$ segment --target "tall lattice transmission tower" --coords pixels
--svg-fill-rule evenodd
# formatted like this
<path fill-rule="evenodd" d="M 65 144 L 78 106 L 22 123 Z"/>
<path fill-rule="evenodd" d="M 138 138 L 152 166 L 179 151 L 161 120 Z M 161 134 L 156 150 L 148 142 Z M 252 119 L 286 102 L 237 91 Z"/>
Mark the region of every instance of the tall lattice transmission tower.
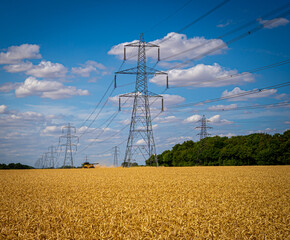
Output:
<path fill-rule="evenodd" d="M 116 147 L 113 147 L 114 155 L 114 162 L 113 163 L 114 167 L 118 167 L 118 156 L 120 151 L 118 146 L 114 146 Z"/>
<path fill-rule="evenodd" d="M 48 153 L 48 158 L 49 168 L 55 168 L 55 164 L 56 156 L 53 154 L 56 154 L 55 148 L 53 145 L 49 147 L 48 150 L 47 155 Z"/>
<path fill-rule="evenodd" d="M 63 127 L 62 130 L 62 134 L 64 134 L 66 130 L 66 134 L 59 137 L 59 143 L 61 147 L 65 146 L 65 155 L 63 165 L 63 167 L 68 166 L 74 167 L 73 166 L 73 150 L 74 148 L 76 152 L 77 150 L 77 144 L 79 140 L 79 139 L 76 135 L 72 135 L 76 133 L 76 128 L 70 125 L 70 123 L 68 123 L 68 125 Z M 65 143 L 61 144 L 61 138 L 66 139 Z"/>
<path fill-rule="evenodd" d="M 130 97 L 134 98 L 129 135 L 128 137 L 124 161 L 123 166 L 128 166 L 129 168 L 134 161 L 135 163 L 138 156 L 139 155 L 143 156 L 145 160 L 150 159 L 150 166 L 154 161 L 157 167 L 158 163 L 156 155 L 156 149 L 153 134 L 150 110 L 149 98 L 153 97 L 157 98 L 161 98 L 162 104 L 162 112 L 163 110 L 163 96 L 152 93 L 148 91 L 148 82 L 147 77 L 150 75 L 162 74 L 167 76 L 167 88 L 168 86 L 168 77 L 167 73 L 157 70 L 146 65 L 146 48 L 158 48 L 158 61 L 160 58 L 160 50 L 159 46 L 154 44 L 145 42 L 143 33 L 141 33 L 140 40 L 126 45 L 124 47 L 124 60 L 126 60 L 126 47 L 138 48 L 138 58 L 137 67 L 135 67 L 120 71 L 115 73 L 115 87 L 117 86 L 116 79 L 116 74 L 132 74 L 136 75 L 136 83 L 134 92 L 125 94 L 119 96 L 119 111 L 121 107 L 121 97 Z"/>
<path fill-rule="evenodd" d="M 212 127 L 207 126 L 207 122 L 211 122 L 207 119 L 206 118 L 204 114 L 202 118 L 202 119 L 197 122 L 201 122 L 201 126 L 195 127 L 195 129 L 199 129 L 199 128 L 201 129 L 200 133 L 196 134 L 200 136 L 200 140 L 202 140 L 204 138 L 208 137 L 210 135 L 207 131 L 207 129 L 211 129 Z"/>

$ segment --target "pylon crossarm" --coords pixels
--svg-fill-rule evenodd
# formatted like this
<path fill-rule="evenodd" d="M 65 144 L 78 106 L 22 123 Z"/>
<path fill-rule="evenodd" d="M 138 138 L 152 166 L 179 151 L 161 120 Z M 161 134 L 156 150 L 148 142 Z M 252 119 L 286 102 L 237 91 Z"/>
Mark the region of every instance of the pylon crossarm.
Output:
<path fill-rule="evenodd" d="M 152 92 L 148 91 L 148 97 L 161 97 L 162 99 L 163 96 Z"/>
<path fill-rule="evenodd" d="M 142 46 L 147 47 L 159 47 L 158 45 L 150 43 L 149 42 L 145 43 L 145 42 L 143 43 L 139 41 L 134 42 L 129 44 L 124 45 L 124 47 L 139 47 L 141 46 L 144 47 Z"/>
<path fill-rule="evenodd" d="M 168 75 L 168 73 L 146 66 L 146 73 L 147 77 L 149 75 Z M 137 67 L 133 67 L 133 68 L 126 69 L 121 71 L 115 72 L 115 74 L 130 74 L 135 75 L 139 73 L 138 69 Z"/>

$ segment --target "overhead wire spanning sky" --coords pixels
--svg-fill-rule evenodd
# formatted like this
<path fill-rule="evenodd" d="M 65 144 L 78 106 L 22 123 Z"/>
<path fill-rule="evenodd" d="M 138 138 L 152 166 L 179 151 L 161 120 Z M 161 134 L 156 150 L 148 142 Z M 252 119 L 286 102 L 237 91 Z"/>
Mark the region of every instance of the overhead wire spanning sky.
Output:
<path fill-rule="evenodd" d="M 134 1 L 51 1 L 47 3 L 36 1 L 4 1 L 0 10 L 0 25 L 2 31 L 0 45 L 0 161 L 4 163 L 17 162 L 32 165 L 51 144 L 57 146 L 62 127 L 69 123 L 77 127 L 77 133 L 80 138 L 79 151 L 75 156 L 75 165 L 80 165 L 87 155 L 90 161 L 108 165 L 113 164 L 112 146 L 120 146 L 120 161 L 123 157 L 130 124 L 132 101 L 122 102 L 122 111 L 118 112 L 118 95 L 134 91 L 134 77 L 123 76 L 118 78 L 117 89 L 113 87 L 114 72 L 127 68 L 136 66 L 136 52 L 127 52 L 127 61 L 123 61 L 123 44 L 138 40 L 141 32 L 145 32 L 145 40 L 161 46 L 161 62 L 157 61 L 156 51 L 147 51 L 148 65 L 167 72 L 169 76 L 169 89 L 165 90 L 166 82 L 164 78 L 156 76 L 149 79 L 149 90 L 156 93 L 164 93 L 165 111 L 160 113 L 160 102 L 151 102 L 154 135 L 158 154 L 185 140 L 198 140 L 198 130 L 194 130 L 203 114 L 211 121 L 211 135 L 230 136 L 243 135 L 255 132 L 281 133 L 290 127 L 289 114 L 289 61 L 290 57 L 289 40 L 289 1 L 189 1 L 179 1 L 147 1 L 145 5 Z M 256 91 L 271 86 L 267 91 Z M 59 161 L 64 160 L 60 153 Z"/>

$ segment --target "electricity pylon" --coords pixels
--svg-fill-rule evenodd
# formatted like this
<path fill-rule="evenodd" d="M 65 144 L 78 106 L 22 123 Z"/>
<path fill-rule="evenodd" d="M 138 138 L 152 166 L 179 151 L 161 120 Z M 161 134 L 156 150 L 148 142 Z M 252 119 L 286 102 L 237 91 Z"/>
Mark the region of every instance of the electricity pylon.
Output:
<path fill-rule="evenodd" d="M 211 129 L 212 127 L 207 126 L 207 122 L 211 122 L 207 119 L 206 118 L 204 114 L 202 118 L 202 119 L 197 122 L 201 122 L 201 126 L 195 127 L 195 129 L 199 129 L 199 128 L 201 129 L 200 133 L 196 134 L 200 136 L 199 150 L 197 156 L 197 163 L 201 162 L 200 161 L 200 156 L 202 153 L 205 146 L 204 147 L 204 142 L 200 140 L 202 140 L 204 138 L 208 137 L 210 135 L 207 131 L 207 129 Z"/>
<path fill-rule="evenodd" d="M 202 119 L 197 122 L 201 122 L 201 126 L 195 127 L 195 129 L 201 128 L 199 129 L 201 129 L 200 133 L 196 134 L 199 135 L 200 135 L 200 140 L 202 140 L 204 138 L 208 137 L 210 135 L 207 131 L 207 129 L 211 129 L 212 127 L 207 126 L 207 122 L 211 122 L 209 120 L 205 118 L 205 115 L 203 115 Z"/>
<path fill-rule="evenodd" d="M 113 147 L 114 153 L 114 162 L 113 163 L 114 167 L 118 167 L 118 162 L 119 148 L 120 147 L 117 146 Z"/>
<path fill-rule="evenodd" d="M 35 167 L 39 168 L 43 168 L 43 155 L 39 158 L 38 159 L 35 163 Z"/>
<path fill-rule="evenodd" d="M 75 132 L 76 134 L 76 128 L 70 125 L 70 123 L 68 123 L 68 125 L 63 127 L 62 130 L 62 134 L 64 134 L 64 130 L 67 129 L 66 132 L 66 134 L 59 137 L 59 141 L 60 147 L 65 146 L 65 155 L 64 160 L 63 167 L 68 166 L 74 167 L 73 166 L 73 154 L 72 156 L 74 146 L 76 152 L 77 150 L 77 144 L 74 143 L 73 144 L 72 139 L 76 139 L 76 141 L 78 144 L 79 139 L 76 135 L 72 135 L 72 130 L 74 134 Z M 62 138 L 64 138 L 66 139 L 66 143 L 62 144 L 60 144 Z"/>
<path fill-rule="evenodd" d="M 56 156 L 53 155 L 58 152 L 55 151 L 55 147 L 53 145 L 48 148 L 49 152 L 48 151 L 49 157 L 48 156 L 49 160 L 49 167 L 51 168 L 55 168 L 55 164 Z"/>
<path fill-rule="evenodd" d="M 135 163 L 137 154 L 142 154 L 145 160 L 150 159 L 150 166 L 154 160 L 158 167 L 158 163 L 156 155 L 156 149 L 153 134 L 150 110 L 149 98 L 153 97 L 157 98 L 161 98 L 162 104 L 162 112 L 163 110 L 163 96 L 152 93 L 148 91 L 148 83 L 147 76 L 160 74 L 167 76 L 167 88 L 168 86 L 168 77 L 167 73 L 159 71 L 146 65 L 146 48 L 151 48 L 158 47 L 158 61 L 160 58 L 160 50 L 159 46 L 154 44 L 145 42 L 143 33 L 141 33 L 139 41 L 128 44 L 124 46 L 124 60 L 126 60 L 126 47 L 134 47 L 138 48 L 138 58 L 137 67 L 132 68 L 120 71 L 115 73 L 115 88 L 117 87 L 116 78 L 116 74 L 132 74 L 136 75 L 136 83 L 134 92 L 125 94 L 119 96 L 119 111 L 121 108 L 121 97 L 130 97 L 134 98 L 133 108 L 132 111 L 130 128 L 125 155 L 123 166 L 128 166 L 129 168 L 134 161 Z"/>

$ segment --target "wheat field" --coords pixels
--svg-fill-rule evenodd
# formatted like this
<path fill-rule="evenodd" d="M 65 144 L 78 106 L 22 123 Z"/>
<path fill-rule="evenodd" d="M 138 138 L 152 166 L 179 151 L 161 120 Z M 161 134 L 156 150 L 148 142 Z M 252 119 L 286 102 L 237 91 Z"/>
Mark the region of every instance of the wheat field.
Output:
<path fill-rule="evenodd" d="M 1 192 L 0 197 L 0 239 L 7 239 L 289 239 L 290 175 L 290 166 L 252 166 L 250 167 L 208 167 L 156 168 L 142 167 L 126 169 L 122 168 L 70 169 L 26 170 L 4 170 L 0 171 Z"/>

